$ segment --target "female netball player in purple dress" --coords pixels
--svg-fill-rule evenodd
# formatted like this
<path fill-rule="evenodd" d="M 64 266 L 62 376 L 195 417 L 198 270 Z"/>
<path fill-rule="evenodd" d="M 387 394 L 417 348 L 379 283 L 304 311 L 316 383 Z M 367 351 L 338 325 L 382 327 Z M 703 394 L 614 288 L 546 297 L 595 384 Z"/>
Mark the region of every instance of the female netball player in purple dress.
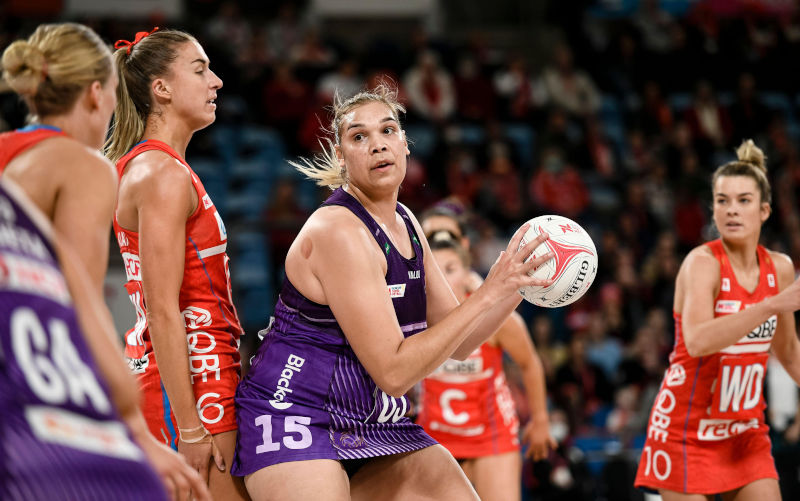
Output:
<path fill-rule="evenodd" d="M 481 286 L 460 306 L 433 258 L 416 218 L 396 200 L 406 171 L 408 145 L 397 115 L 403 110 L 390 90 L 380 87 L 336 103 L 332 129 L 337 137 L 322 158 L 296 165 L 303 174 L 336 190 L 309 219 L 290 249 L 286 259 L 286 278 L 275 312 L 275 320 L 253 360 L 250 372 L 240 385 L 236 396 L 239 437 L 232 473 L 244 476 L 248 491 L 254 500 L 359 499 L 478 499 L 453 457 L 405 416 L 409 405 L 404 393 L 451 356 L 462 359 L 485 341 L 520 303 L 520 287 L 545 284 L 528 276 L 528 272 L 552 257 L 546 255 L 524 262 L 546 235 L 518 249 L 526 226 L 515 234 Z"/>
<path fill-rule="evenodd" d="M 71 370 L 78 371 L 72 352 L 61 334 L 69 334 L 75 347 L 79 346 L 81 334 L 67 321 L 68 330 L 53 331 L 52 360 L 62 370 L 67 363 L 65 379 L 72 397 L 82 388 L 76 381 L 88 381 L 95 368 L 109 389 L 112 403 L 172 495 L 185 500 L 191 488 L 198 497 L 207 500 L 208 492 L 197 473 L 192 471 L 180 456 L 150 437 L 137 406 L 138 396 L 123 362 L 109 312 L 100 298 L 108 259 L 108 237 L 117 186 L 112 166 L 99 154 L 114 107 L 117 82 L 110 50 L 90 28 L 74 23 L 40 25 L 28 39 L 15 41 L 2 53 L 3 80 L 26 101 L 35 121 L 23 129 L 0 134 L 0 176 L 18 185 L 30 202 L 53 224 L 61 242 L 72 250 L 72 257 L 64 263 L 85 270 L 91 287 L 86 293 L 96 304 L 91 311 L 99 314 L 102 335 L 86 338 L 95 360 L 82 360 L 90 369 L 70 375 Z M 13 419 L 19 414 L 5 414 L 0 424 L 0 445 L 5 459 L 19 455 L 23 459 L 7 471 L 0 459 L 0 474 L 11 472 L 10 486 L 17 480 L 47 492 L 75 482 L 85 485 L 63 495 L 71 499 L 117 498 L 124 485 L 114 490 L 93 490 L 95 485 L 111 485 L 113 464 L 105 457 L 71 451 L 68 447 L 91 443 L 91 439 L 81 440 L 77 432 L 66 448 L 48 448 L 38 442 L 43 436 L 18 427 Z M 15 369 L 26 361 L 4 350 L 7 365 L 0 363 L 12 378 L 2 377 L 4 398 L 0 410 L 18 412 L 35 403 L 37 395 L 27 392 Z M 0 289 L 2 308 L 27 305 L 44 318 L 59 309 L 34 295 L 14 295 L 7 289 Z M 49 345 L 42 331 L 30 323 L 5 326 L 16 340 L 14 325 L 27 325 L 33 343 L 35 366 L 42 370 L 51 364 L 38 352 Z M 42 286 L 41 277 L 57 277 L 50 263 L 28 263 L 21 276 Z M 110 419 L 113 413 L 86 414 L 80 405 L 65 409 L 67 403 L 42 397 L 45 402 L 89 418 Z M 9 267 L 0 266 L 0 284 L 11 279 L 11 291 L 22 284 Z M 149 477 L 135 482 L 136 467 L 128 475 L 141 493 L 147 493 Z M 59 387 L 58 373 L 47 373 L 44 385 L 52 390 Z M 11 233 L 4 232 L 0 244 L 14 244 Z M 8 321 L 15 310 L 9 309 L 0 314 L 0 319 Z M 11 438 L 15 444 L 13 452 L 8 449 Z M 15 495 L 0 493 L 1 500 Z M 37 500 L 45 496 L 26 496 L 22 496 Z M 78 349 L 79 359 L 87 354 Z M 93 477 L 85 472 L 93 468 Z"/>

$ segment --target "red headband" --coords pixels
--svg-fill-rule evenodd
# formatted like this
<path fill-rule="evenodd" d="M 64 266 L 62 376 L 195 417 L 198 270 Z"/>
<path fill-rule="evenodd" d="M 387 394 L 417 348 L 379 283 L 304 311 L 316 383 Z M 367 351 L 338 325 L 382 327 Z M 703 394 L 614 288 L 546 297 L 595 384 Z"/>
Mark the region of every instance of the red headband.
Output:
<path fill-rule="evenodd" d="M 120 49 L 124 47 L 128 47 L 126 52 L 129 56 L 133 47 L 143 39 L 158 30 L 160 28 L 156 27 L 149 32 L 137 32 L 133 41 L 122 40 L 118 40 L 114 45 L 114 49 Z"/>

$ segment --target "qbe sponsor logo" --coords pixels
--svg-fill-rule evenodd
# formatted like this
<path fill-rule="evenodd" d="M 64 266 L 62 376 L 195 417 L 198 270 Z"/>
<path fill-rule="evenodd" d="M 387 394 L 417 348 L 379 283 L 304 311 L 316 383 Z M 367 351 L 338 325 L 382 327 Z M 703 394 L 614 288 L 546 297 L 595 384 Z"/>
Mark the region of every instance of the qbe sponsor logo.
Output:
<path fill-rule="evenodd" d="M 774 336 L 777 326 L 777 315 L 773 315 L 761 324 L 757 326 L 741 340 L 738 342 L 761 342 L 767 340 L 771 340 Z"/>
<path fill-rule="evenodd" d="M 293 354 L 290 354 L 277 382 L 276 386 L 276 390 L 273 394 L 273 399 L 269 400 L 270 405 L 274 408 L 280 410 L 285 410 L 291 407 L 294 403 L 286 401 L 288 394 L 294 393 L 291 387 L 291 380 L 295 374 L 301 372 L 301 369 L 305 362 L 305 359 Z"/>
<path fill-rule="evenodd" d="M 717 419 L 701 419 L 699 423 L 697 435 L 699 440 L 704 441 L 720 441 L 745 432 L 751 429 L 757 429 L 759 426 L 759 421 L 756 417 L 749 420 Z"/>
<path fill-rule="evenodd" d="M 647 433 L 647 437 L 654 442 L 665 443 L 669 435 L 668 429 L 671 421 L 671 413 L 676 407 L 676 399 L 672 391 L 664 386 L 658 395 L 651 415 Z M 651 472 L 657 479 L 662 481 L 668 478 L 671 474 L 672 463 L 668 453 L 660 449 L 654 449 L 652 445 L 647 445 L 644 449 L 643 453 L 645 461 L 645 476 L 649 476 Z"/>
<path fill-rule="evenodd" d="M 192 384 L 195 384 L 196 377 L 200 376 L 202 382 L 207 382 L 208 374 L 213 373 L 215 380 L 220 380 L 220 366 L 219 355 L 211 352 L 216 348 L 216 341 L 214 337 L 206 331 L 196 330 L 191 332 L 187 333 L 187 342 L 189 354 L 189 359 Z"/>

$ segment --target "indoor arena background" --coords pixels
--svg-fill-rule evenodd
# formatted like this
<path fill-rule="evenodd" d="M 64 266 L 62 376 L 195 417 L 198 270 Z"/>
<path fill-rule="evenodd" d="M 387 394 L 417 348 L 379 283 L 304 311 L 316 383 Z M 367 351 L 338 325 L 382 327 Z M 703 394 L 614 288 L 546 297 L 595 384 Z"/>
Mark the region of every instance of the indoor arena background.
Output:
<path fill-rule="evenodd" d="M 298 229 L 328 192 L 301 178 L 285 160 L 313 154 L 330 118 L 326 109 L 336 89 L 344 96 L 385 78 L 396 83 L 408 111 L 404 121 L 412 152 L 400 200 L 417 213 L 443 199 L 468 213 L 475 267 L 484 274 L 517 226 L 533 216 L 552 212 L 575 219 L 593 235 L 600 257 L 598 277 L 586 297 L 568 307 L 550 310 L 520 306 L 546 370 L 551 422 L 561 445 L 546 463 L 525 464 L 521 480 L 527 500 L 640 500 L 643 496 L 632 487 L 650 410 L 673 343 L 672 301 L 676 272 L 687 250 L 715 236 L 710 217 L 710 176 L 716 166 L 734 158 L 734 147 L 750 137 L 765 151 L 774 194 L 773 211 L 762 232 L 762 243 L 800 262 L 800 84 L 800 11 L 791 0 L 491 0 L 310 0 L 305 2 L 184 0 L 6 0 L 0 3 L 0 50 L 42 22 L 72 20 L 90 25 L 109 42 L 158 26 L 185 29 L 199 38 L 224 84 L 219 94 L 216 124 L 196 134 L 186 155 L 227 223 L 234 299 L 247 333 L 241 347 L 245 363 L 259 341 L 255 333 L 267 324 L 283 275 L 283 258 Z M 798 389 L 778 364 L 770 362 L 766 391 L 774 454 L 785 499 L 800 499 Z M 136 316 L 122 286 L 124 273 L 113 243 L 106 294 L 121 335 Z M 22 126 L 27 112 L 15 96 L 0 93 L 0 131 Z M 528 417 L 524 398 L 516 398 L 523 421 Z M 508 367 L 518 397 L 523 393 Z"/>

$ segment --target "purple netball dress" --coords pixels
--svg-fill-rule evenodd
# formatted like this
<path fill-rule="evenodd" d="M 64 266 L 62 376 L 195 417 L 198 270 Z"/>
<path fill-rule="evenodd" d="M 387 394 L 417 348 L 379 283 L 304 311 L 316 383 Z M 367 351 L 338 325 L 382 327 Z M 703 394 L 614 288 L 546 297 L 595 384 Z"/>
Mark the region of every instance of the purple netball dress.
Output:
<path fill-rule="evenodd" d="M 370 458 L 417 450 L 437 443 L 406 416 L 410 405 L 407 397 L 393 398 L 380 390 L 355 355 L 329 307 L 310 301 L 298 292 L 286 278 L 275 311 L 274 323 L 265 331 L 263 342 L 253 359 L 250 371 L 238 387 L 236 399 L 239 433 L 232 471 L 234 475 L 244 476 L 274 464 L 301 460 L 322 459 L 342 460 Z M 400 254 L 380 227 L 355 198 L 339 187 L 322 205 L 342 205 L 358 216 L 368 228 L 386 255 L 388 267 L 385 277 L 398 320 L 405 338 L 427 329 L 423 250 L 408 214 L 398 203 L 397 210 L 404 220 L 412 242 L 415 256 L 408 260 Z"/>
<path fill-rule="evenodd" d="M 50 241 L 49 222 L 9 183 L 0 182 L 0 414 L 0 500 L 168 500 L 156 473 L 145 463 L 144 454 L 132 440 L 125 425 L 120 421 L 79 327 L 69 291 Z"/>

